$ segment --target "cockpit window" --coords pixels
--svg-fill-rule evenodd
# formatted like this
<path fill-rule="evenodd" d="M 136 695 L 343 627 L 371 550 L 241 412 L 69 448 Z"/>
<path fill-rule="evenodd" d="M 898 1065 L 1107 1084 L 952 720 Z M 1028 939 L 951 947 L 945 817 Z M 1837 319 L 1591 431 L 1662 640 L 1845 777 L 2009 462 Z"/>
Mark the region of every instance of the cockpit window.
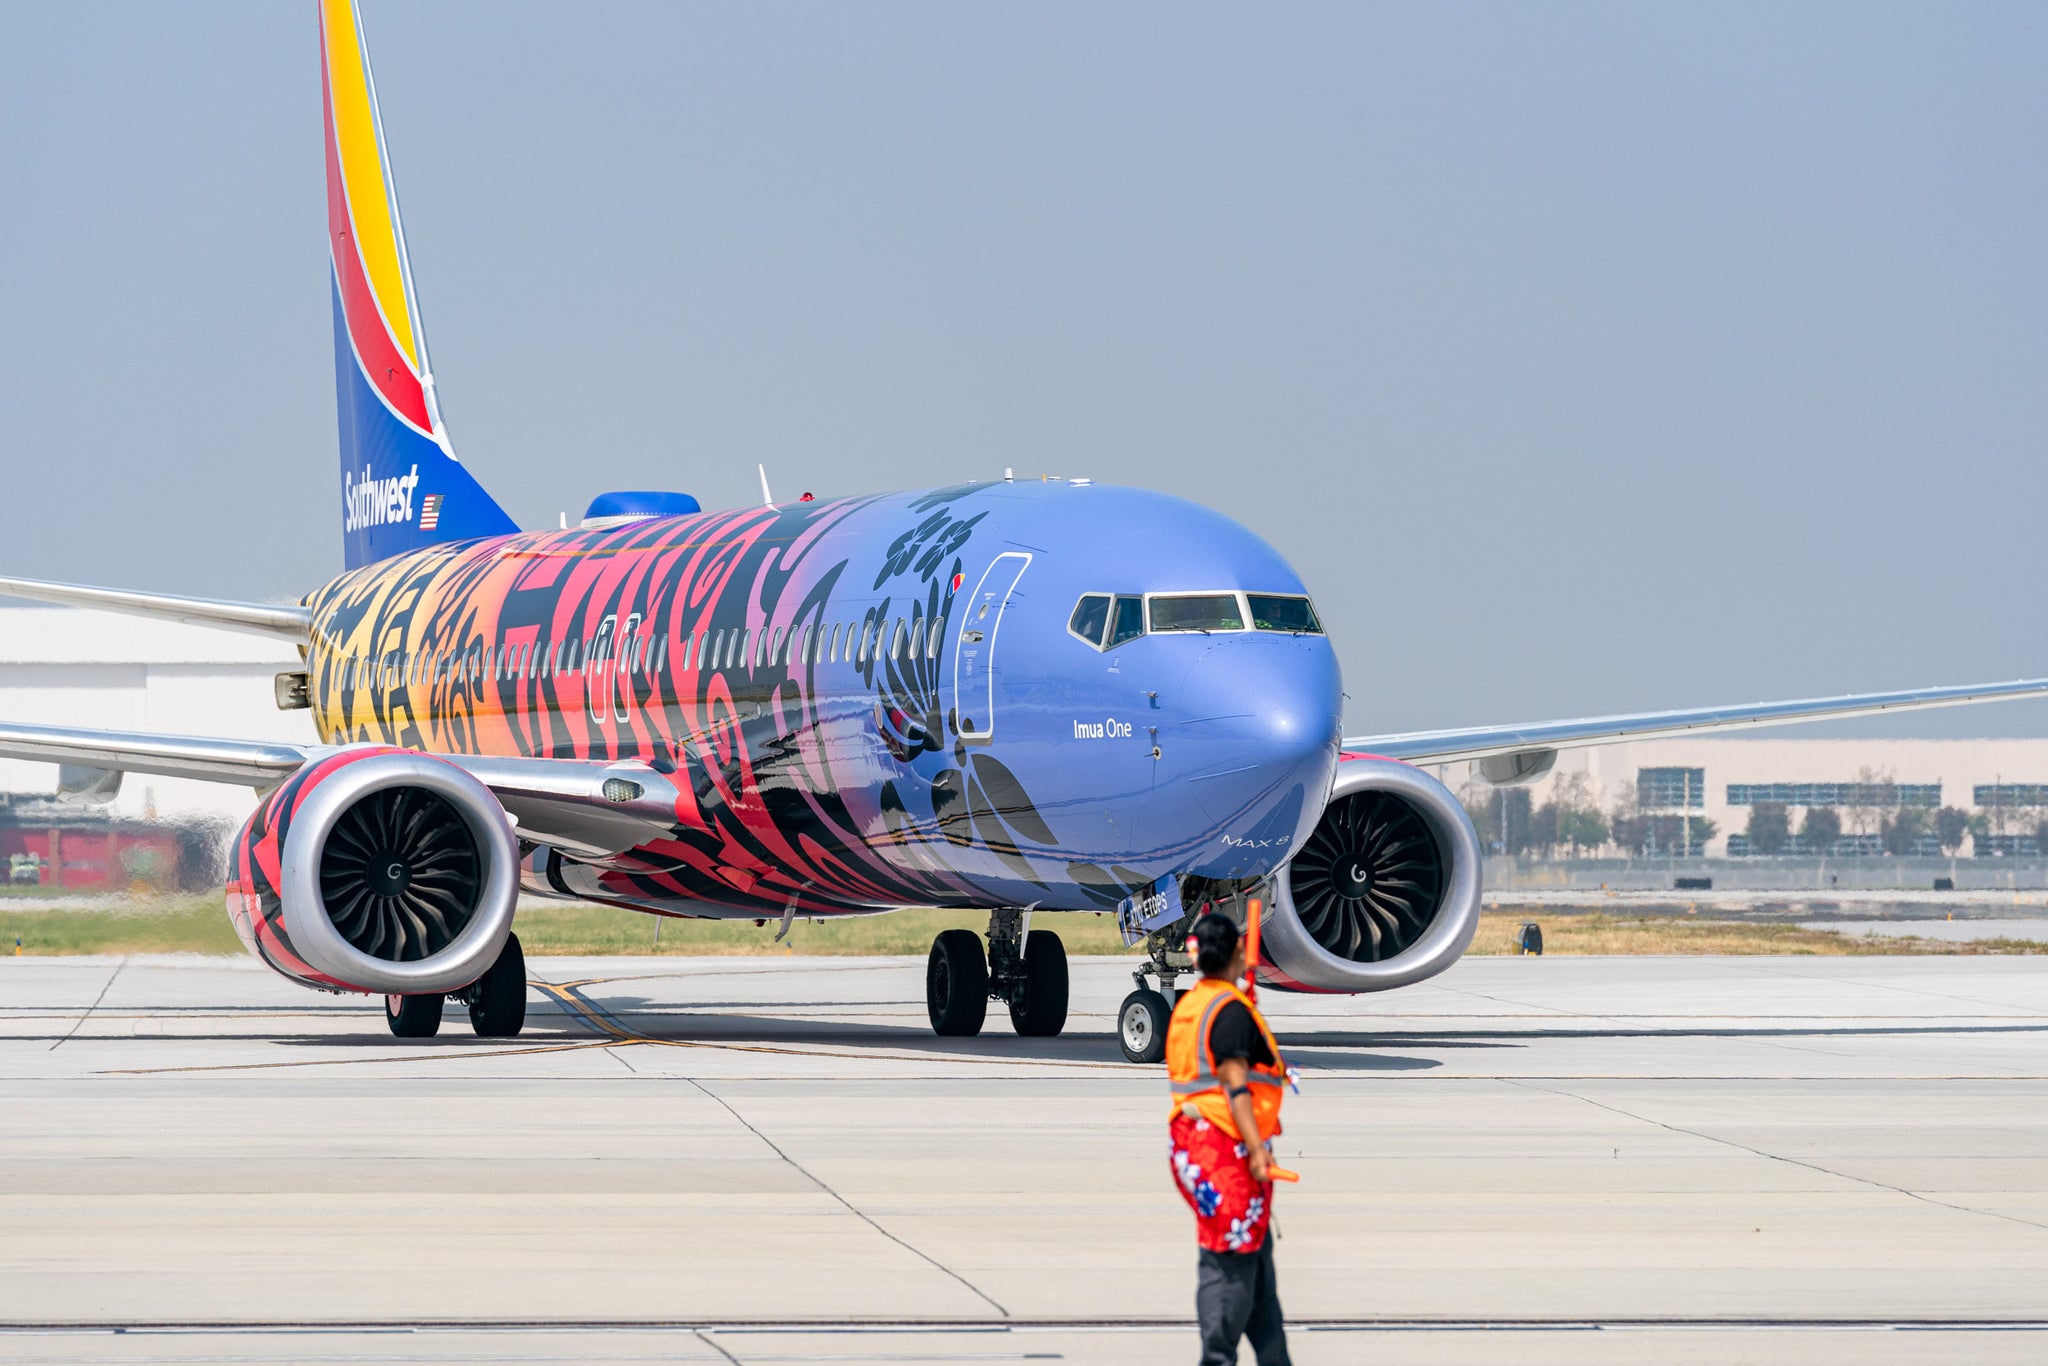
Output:
<path fill-rule="evenodd" d="M 1143 599 L 1134 595 L 1120 595 L 1116 599 L 1111 631 L 1106 648 L 1113 648 L 1144 633 Z"/>
<path fill-rule="evenodd" d="M 1309 598 L 1296 596 L 1248 594 L 1247 599 L 1254 630 L 1301 634 L 1322 634 L 1322 628 Z"/>
<path fill-rule="evenodd" d="M 1079 601 L 1070 620 L 1069 632 L 1098 649 L 1102 648 L 1104 632 L 1108 622 L 1111 604 L 1109 595 L 1084 595 Z"/>
<path fill-rule="evenodd" d="M 1156 595 L 1149 599 L 1150 629 L 1155 632 L 1198 631 L 1242 631 L 1244 624 L 1236 595 L 1229 593 Z"/>
<path fill-rule="evenodd" d="M 1139 595 L 1088 594 L 1081 597 L 1069 622 L 1069 632 L 1098 650 L 1109 650 L 1145 634 L 1144 599 Z"/>

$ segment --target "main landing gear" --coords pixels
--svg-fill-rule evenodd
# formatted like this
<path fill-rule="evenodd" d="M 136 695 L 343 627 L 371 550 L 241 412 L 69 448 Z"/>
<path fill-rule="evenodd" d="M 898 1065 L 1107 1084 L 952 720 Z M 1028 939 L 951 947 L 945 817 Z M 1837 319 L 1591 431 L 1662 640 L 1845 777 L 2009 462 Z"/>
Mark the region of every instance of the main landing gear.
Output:
<path fill-rule="evenodd" d="M 517 1036 L 523 1028 L 527 991 L 522 948 L 516 934 L 510 934 L 495 963 L 475 982 L 457 992 L 385 996 L 387 1025 L 394 1036 L 404 1038 L 426 1038 L 435 1036 L 440 1028 L 445 1002 L 451 999 L 467 1005 L 474 1034 L 483 1038 L 507 1038 Z"/>
<path fill-rule="evenodd" d="M 1006 1002 L 1016 1034 L 1026 1037 L 1053 1037 L 1063 1031 L 1070 995 L 1065 947 L 1055 933 L 1045 930 L 1027 932 L 1027 912 L 1003 909 L 991 913 L 986 954 L 979 936 L 965 929 L 947 930 L 936 938 L 928 959 L 926 982 L 928 1015 L 935 1033 L 948 1037 L 968 1037 L 981 1033 L 990 1000 Z"/>

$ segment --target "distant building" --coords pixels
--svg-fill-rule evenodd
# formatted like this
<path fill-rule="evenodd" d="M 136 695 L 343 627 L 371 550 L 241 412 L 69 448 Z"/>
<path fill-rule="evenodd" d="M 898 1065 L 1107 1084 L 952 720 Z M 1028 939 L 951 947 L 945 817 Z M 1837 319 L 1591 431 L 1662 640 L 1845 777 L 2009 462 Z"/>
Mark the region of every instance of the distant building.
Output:
<path fill-rule="evenodd" d="M 1576 791 L 1610 817 L 1620 808 L 1647 817 L 1705 817 L 1716 829 L 1703 847 L 1657 849 L 1657 853 L 1743 857 L 1751 854 L 1745 829 L 1758 802 L 1786 805 L 1795 833 L 1809 809 L 1826 808 L 1839 815 L 1843 831 L 1834 848 L 1823 851 L 1797 847 L 1786 852 L 1847 856 L 1881 854 L 1883 823 L 1902 808 L 1957 808 L 1976 818 L 1976 833 L 1961 847 L 1964 857 L 2036 857 L 2036 827 L 2048 820 L 2048 739 L 1978 739 L 1974 740 L 1701 738 L 1642 741 L 1561 752 L 1554 770 L 1529 788 L 1529 801 L 1538 809 L 1563 790 Z M 1502 794 L 1453 765 L 1438 772 L 1474 806 L 1501 801 Z M 1915 854 L 1934 855 L 1941 851 L 1932 833 L 1918 837 Z M 1671 818 L 1659 824 L 1682 841 L 1694 826 Z"/>
<path fill-rule="evenodd" d="M 262 637 L 98 611 L 22 605 L 0 607 L 0 721 L 297 742 L 317 741 L 309 710 L 282 712 L 274 705 L 274 675 L 303 667 L 297 651 L 288 644 Z M 239 822 L 254 808 L 255 794 L 246 788 L 129 774 L 106 815 L 136 821 L 152 814 L 170 823 L 196 816 Z M 12 794 L 24 822 L 36 803 L 21 800 L 56 791 L 55 765 L 0 760 L 0 794 Z"/>

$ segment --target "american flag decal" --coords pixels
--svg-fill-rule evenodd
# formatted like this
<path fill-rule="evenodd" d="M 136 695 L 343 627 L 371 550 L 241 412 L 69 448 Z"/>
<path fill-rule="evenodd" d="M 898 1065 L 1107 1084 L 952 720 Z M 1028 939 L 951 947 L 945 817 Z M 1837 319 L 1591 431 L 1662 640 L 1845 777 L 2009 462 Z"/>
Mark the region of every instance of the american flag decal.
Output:
<path fill-rule="evenodd" d="M 423 498 L 419 528 L 423 531 L 436 530 L 444 495 L 439 494 L 430 494 Z"/>

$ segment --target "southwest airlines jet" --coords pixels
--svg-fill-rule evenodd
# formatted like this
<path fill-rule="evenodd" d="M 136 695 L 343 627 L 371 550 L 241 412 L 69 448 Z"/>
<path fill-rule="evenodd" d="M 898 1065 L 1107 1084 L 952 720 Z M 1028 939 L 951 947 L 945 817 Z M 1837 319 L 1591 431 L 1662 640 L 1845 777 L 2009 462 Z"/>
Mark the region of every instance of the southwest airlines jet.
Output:
<path fill-rule="evenodd" d="M 354 0 L 321 0 L 320 28 L 345 572 L 293 605 L 256 605 L 4 579 L 0 592 L 262 633 L 297 645 L 304 669 L 279 676 L 279 705 L 310 708 L 321 743 L 300 745 L 0 724 L 0 755 L 69 765 L 59 787 L 106 795 L 126 772 L 219 780 L 266 794 L 231 848 L 227 911 L 251 954 L 309 988 L 382 996 L 395 1034 L 433 1035 L 451 997 L 487 1037 L 519 1032 L 527 987 L 513 916 L 521 892 L 667 916 L 778 922 L 931 907 L 987 911 L 988 935 L 949 930 L 933 944 L 927 976 L 928 1013 L 939 1034 L 977 1034 L 994 999 L 1024 1035 L 1057 1035 L 1067 1018 L 1067 967 L 1051 912 L 1114 911 L 1147 956 L 1118 1020 L 1126 1055 L 1156 1059 L 1193 909 L 1261 910 L 1267 978 L 1289 989 L 1349 993 L 1399 987 L 1445 970 L 1470 944 L 1480 907 L 1480 844 L 1458 800 L 1414 764 L 1474 760 L 1496 782 L 1539 776 L 1563 746 L 2048 693 L 2048 680 L 1438 732 L 1342 738 L 1338 663 L 1304 585 L 1278 551 L 1224 516 L 1165 494 L 1071 480 L 995 482 L 708 511 L 680 492 L 606 492 L 575 529 L 521 531 L 454 454 L 439 406 Z"/>

